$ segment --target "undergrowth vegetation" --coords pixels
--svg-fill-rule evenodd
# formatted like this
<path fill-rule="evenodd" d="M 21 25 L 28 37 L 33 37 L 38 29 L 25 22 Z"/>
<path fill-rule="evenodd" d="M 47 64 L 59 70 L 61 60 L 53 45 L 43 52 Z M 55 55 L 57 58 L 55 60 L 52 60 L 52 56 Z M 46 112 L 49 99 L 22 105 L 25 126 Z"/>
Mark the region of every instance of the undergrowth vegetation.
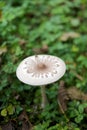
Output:
<path fill-rule="evenodd" d="M 20 120 L 17 119 L 22 111 L 26 111 L 30 121 L 33 126 L 34 130 L 87 130 L 87 100 L 86 96 L 87 90 L 87 1 L 85 0 L 18 0 L 1 0 L 0 3 L 0 125 L 3 125 L 7 123 L 12 120 L 19 126 L 21 125 Z M 61 58 L 65 61 L 67 67 L 67 71 L 62 79 L 65 83 L 64 87 L 67 89 L 72 87 L 76 88 L 80 90 L 80 94 L 76 90 L 76 96 L 69 97 L 69 100 L 67 102 L 67 107 L 66 111 L 61 111 L 60 105 L 58 103 L 58 90 L 60 86 L 60 82 L 59 81 L 53 84 L 47 86 L 46 91 L 47 96 L 49 100 L 49 104 L 48 104 L 43 112 L 40 106 L 41 98 L 40 87 L 33 87 L 22 83 L 17 79 L 16 74 L 16 69 L 20 62 L 22 60 L 26 57 L 36 54 L 40 54 L 40 53 L 53 55 L 57 56 Z M 83 95 L 83 98 L 77 95 Z"/>

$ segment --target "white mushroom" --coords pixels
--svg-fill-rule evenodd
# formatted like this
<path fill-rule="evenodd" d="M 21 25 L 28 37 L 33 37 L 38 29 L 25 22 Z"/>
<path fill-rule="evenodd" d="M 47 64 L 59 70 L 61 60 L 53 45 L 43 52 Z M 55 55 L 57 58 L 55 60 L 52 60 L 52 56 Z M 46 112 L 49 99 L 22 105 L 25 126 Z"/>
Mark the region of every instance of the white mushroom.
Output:
<path fill-rule="evenodd" d="M 59 58 L 55 56 L 47 55 L 33 55 L 35 56 L 31 56 L 24 59 L 19 65 L 17 69 L 16 74 L 19 80 L 27 84 L 34 86 L 43 86 L 41 87 L 42 99 L 42 107 L 44 108 L 47 103 L 47 98 L 45 92 L 45 85 L 55 82 L 63 76 L 65 72 L 66 68 L 64 61 Z"/>

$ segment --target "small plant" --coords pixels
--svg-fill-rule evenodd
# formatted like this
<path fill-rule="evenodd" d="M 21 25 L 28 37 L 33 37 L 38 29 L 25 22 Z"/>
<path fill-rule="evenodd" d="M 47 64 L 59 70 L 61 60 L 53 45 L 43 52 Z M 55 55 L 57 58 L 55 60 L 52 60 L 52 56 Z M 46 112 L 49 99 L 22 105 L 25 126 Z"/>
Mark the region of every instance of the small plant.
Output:
<path fill-rule="evenodd" d="M 75 100 L 73 101 L 70 103 L 69 102 L 69 107 L 68 111 L 70 118 L 73 118 L 76 123 L 79 124 L 84 120 L 86 116 L 87 116 L 85 112 L 85 108 L 87 108 L 87 103 L 81 103 L 78 101 Z"/>

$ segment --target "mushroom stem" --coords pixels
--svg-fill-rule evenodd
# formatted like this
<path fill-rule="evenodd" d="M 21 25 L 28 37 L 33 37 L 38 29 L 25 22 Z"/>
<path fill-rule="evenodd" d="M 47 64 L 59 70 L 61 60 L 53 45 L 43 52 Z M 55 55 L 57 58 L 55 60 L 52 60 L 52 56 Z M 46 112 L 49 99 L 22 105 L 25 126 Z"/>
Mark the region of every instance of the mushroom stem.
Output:
<path fill-rule="evenodd" d="M 42 102 L 41 107 L 44 108 L 46 108 L 44 107 L 48 104 L 48 100 L 46 94 L 46 90 L 45 86 L 41 86 L 41 90 Z"/>

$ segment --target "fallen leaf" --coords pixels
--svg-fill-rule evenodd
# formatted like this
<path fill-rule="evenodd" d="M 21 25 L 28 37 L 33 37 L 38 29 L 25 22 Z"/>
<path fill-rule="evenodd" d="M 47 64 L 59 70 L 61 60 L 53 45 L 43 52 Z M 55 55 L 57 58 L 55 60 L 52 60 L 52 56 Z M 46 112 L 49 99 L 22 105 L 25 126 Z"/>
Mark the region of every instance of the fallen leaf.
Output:
<path fill-rule="evenodd" d="M 28 121 L 23 121 L 22 124 L 22 130 L 32 130 L 32 128 L 29 123 Z"/>
<path fill-rule="evenodd" d="M 3 129 L 0 130 L 15 130 L 15 129 L 12 125 L 11 121 L 9 122 L 5 125 L 4 124 L 1 128 Z"/>
<path fill-rule="evenodd" d="M 25 111 L 24 111 L 19 115 L 18 120 L 22 122 L 22 130 L 32 130 L 32 126 L 31 122 L 30 122 L 28 117 Z"/>
<path fill-rule="evenodd" d="M 27 42 L 23 39 L 22 38 L 19 42 L 20 45 L 25 45 L 26 43 Z"/>
<path fill-rule="evenodd" d="M 80 34 L 75 32 L 67 32 L 65 33 L 60 37 L 60 41 L 66 41 L 70 38 L 72 38 L 72 39 L 80 37 Z"/>
<path fill-rule="evenodd" d="M 77 78 L 82 81 L 83 81 L 83 77 L 75 71 L 73 70 L 71 70 L 71 73 L 72 71 L 76 78 Z"/>
<path fill-rule="evenodd" d="M 48 46 L 47 45 L 43 45 L 41 49 L 43 53 L 49 52 L 48 51 Z"/>
<path fill-rule="evenodd" d="M 69 98 L 73 100 L 74 99 L 78 100 L 82 100 L 87 101 L 87 94 L 86 94 L 77 88 L 75 87 L 71 87 L 67 89 L 67 93 L 69 97 Z"/>
<path fill-rule="evenodd" d="M 48 46 L 47 45 L 43 45 L 42 48 L 34 48 L 33 51 L 35 54 L 40 54 L 49 52 L 48 51 Z"/>
<path fill-rule="evenodd" d="M 68 34 L 70 38 L 76 38 L 80 37 L 80 34 L 75 32 L 71 32 Z"/>
<path fill-rule="evenodd" d="M 58 92 L 58 102 L 61 112 L 64 113 L 67 109 L 67 100 L 69 99 L 67 93 L 66 89 L 65 88 L 64 81 L 60 81 L 60 86 Z"/>

